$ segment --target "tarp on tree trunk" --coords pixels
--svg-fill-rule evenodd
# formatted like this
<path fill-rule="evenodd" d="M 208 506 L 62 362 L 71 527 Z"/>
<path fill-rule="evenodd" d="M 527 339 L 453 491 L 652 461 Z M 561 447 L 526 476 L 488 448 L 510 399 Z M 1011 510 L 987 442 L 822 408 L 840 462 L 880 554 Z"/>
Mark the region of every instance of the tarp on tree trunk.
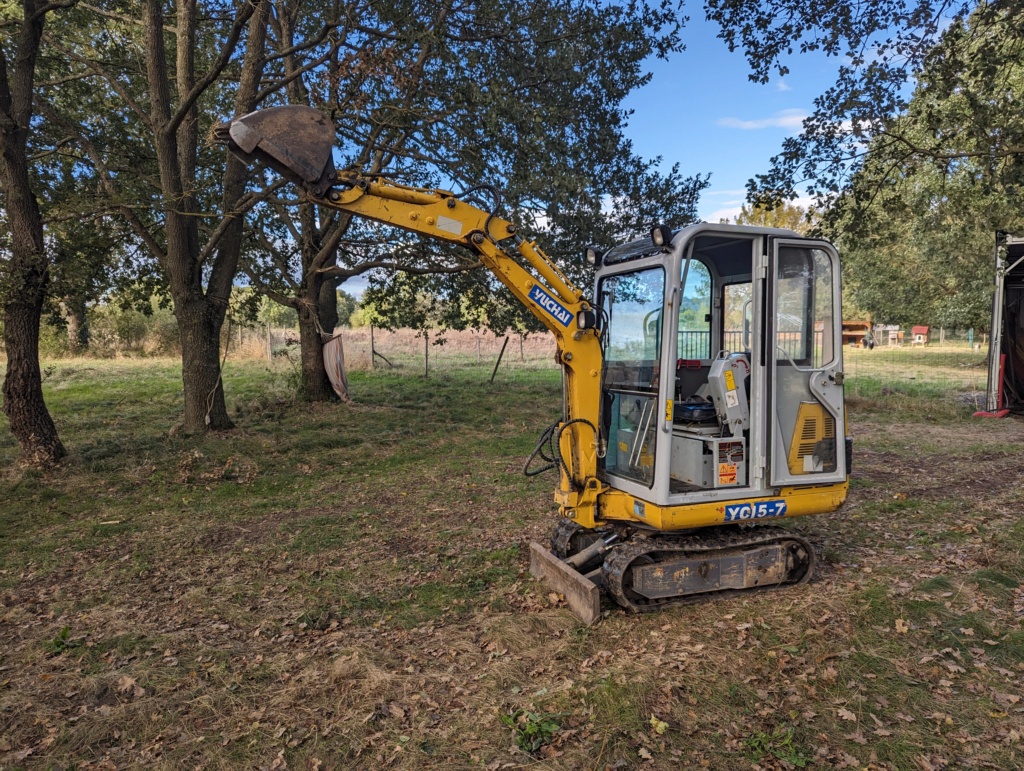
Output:
<path fill-rule="evenodd" d="M 322 351 L 325 370 L 332 385 L 334 392 L 344 401 L 350 401 L 345 364 L 342 338 L 340 334 L 331 339 L 323 345 Z"/>

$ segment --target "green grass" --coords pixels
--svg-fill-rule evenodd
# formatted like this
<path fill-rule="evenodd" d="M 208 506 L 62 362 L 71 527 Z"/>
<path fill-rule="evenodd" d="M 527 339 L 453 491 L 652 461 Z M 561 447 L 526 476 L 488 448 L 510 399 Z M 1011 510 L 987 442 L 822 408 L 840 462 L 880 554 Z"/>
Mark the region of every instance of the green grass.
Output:
<path fill-rule="evenodd" d="M 414 370 L 351 373 L 353 404 L 308 406 L 292 399 L 289 366 L 229 360 L 224 383 L 237 430 L 191 438 L 177 431 L 181 406 L 180 368 L 175 361 L 56 361 L 44 392 L 71 455 L 46 473 L 19 467 L 14 439 L 0 426 L 0 668 L 0 766 L 74 767 L 80 765 L 270 767 L 279 757 L 291 767 L 446 769 L 497 766 L 707 768 L 954 767 L 963 762 L 1006 768 L 1018 766 L 1023 715 L 1010 697 L 1020 693 L 1024 648 L 1019 612 L 1024 571 L 1017 450 L 1024 437 L 1019 421 L 970 421 L 966 408 L 933 389 L 888 393 L 863 389 L 848 409 L 857 452 L 849 504 L 837 513 L 794 522 L 825 554 L 818 578 L 804 587 L 629 617 L 611 606 L 597 627 L 583 628 L 528 575 L 528 541 L 545 539 L 552 524 L 551 476 L 524 479 L 520 463 L 562 404 L 555 370 L 502 371 L 493 387 L 485 366 L 422 377 Z"/>

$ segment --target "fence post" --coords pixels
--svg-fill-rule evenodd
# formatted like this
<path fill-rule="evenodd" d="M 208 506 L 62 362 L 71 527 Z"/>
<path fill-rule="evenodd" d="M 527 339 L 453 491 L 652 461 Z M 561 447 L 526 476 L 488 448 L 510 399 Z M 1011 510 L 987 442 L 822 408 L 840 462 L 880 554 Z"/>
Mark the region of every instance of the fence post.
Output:
<path fill-rule="evenodd" d="M 425 329 L 423 330 L 424 342 L 425 366 L 424 374 L 425 378 L 429 377 L 429 331 Z"/>
<path fill-rule="evenodd" d="M 374 329 L 371 323 L 369 327 L 370 338 L 371 370 L 375 369 L 375 361 L 376 355 L 374 343 Z"/>
<path fill-rule="evenodd" d="M 509 341 L 509 337 L 510 336 L 506 335 L 500 352 L 498 358 L 496 362 L 490 379 L 490 383 L 493 383 L 495 377 L 507 345 Z"/>
<path fill-rule="evenodd" d="M 268 323 L 266 326 L 266 335 L 267 351 L 268 361 L 272 361 L 273 352 L 272 347 L 272 337 L 270 324 Z"/>

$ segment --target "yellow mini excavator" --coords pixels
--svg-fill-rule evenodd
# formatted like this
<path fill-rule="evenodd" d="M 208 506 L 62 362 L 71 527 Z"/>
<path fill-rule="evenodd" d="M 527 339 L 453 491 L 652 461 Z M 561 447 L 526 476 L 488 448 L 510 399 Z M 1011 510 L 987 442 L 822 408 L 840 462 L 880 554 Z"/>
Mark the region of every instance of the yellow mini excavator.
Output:
<path fill-rule="evenodd" d="M 406 186 L 376 175 L 334 169 L 335 128 L 327 117 L 311 107 L 289 106 L 254 112 L 219 126 L 216 135 L 246 162 L 261 161 L 298 185 L 309 202 L 461 245 L 470 250 L 554 335 L 564 386 L 564 415 L 542 438 L 535 455 L 560 475 L 555 497 L 561 517 L 548 547 L 531 543 L 531 570 L 564 596 L 584 623 L 598 619 L 602 587 L 620 606 L 635 612 L 711 597 L 806 582 L 815 566 L 815 548 L 796 532 L 766 522 L 836 510 L 846 498 L 852 443 L 845 435 L 839 261 L 833 245 L 779 229 L 700 223 L 675 231 L 657 224 L 644 237 L 603 250 L 588 246 L 584 256 L 597 272 L 592 295 L 582 292 L 532 241 L 522 238 L 512 223 L 447 191 Z"/>

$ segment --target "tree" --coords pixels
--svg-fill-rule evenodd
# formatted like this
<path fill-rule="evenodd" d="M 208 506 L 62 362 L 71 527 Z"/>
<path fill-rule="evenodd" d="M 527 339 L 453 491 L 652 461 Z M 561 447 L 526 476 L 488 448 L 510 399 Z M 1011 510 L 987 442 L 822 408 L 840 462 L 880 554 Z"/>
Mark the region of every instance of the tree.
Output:
<path fill-rule="evenodd" d="M 359 306 L 359 302 L 356 297 L 343 290 L 336 290 L 335 306 L 337 310 L 337 322 L 335 326 L 348 326 L 351 318 Z"/>
<path fill-rule="evenodd" d="M 82 166 L 97 178 L 110 205 L 116 208 L 159 267 L 173 302 L 181 340 L 185 431 L 230 428 L 220 376 L 219 342 L 240 255 L 244 211 L 256 201 L 245 193 L 247 172 L 242 163 L 204 141 L 204 132 L 223 112 L 248 112 L 274 88 L 263 81 L 269 0 L 200 3 L 181 0 L 169 19 L 163 0 L 145 0 L 140 7 L 111 4 L 84 7 L 77 16 L 85 39 L 51 42 L 70 64 L 73 74 L 56 87 L 45 111 L 47 119 L 62 128 L 83 152 Z M 79 94 L 79 110 L 73 114 L 65 108 L 68 89 Z"/>
<path fill-rule="evenodd" d="M 1024 176 L 1024 121 L 1021 56 L 1024 51 L 1024 8 L 1015 3 L 966 2 L 940 3 L 891 0 L 859 6 L 832 0 L 812 6 L 778 0 L 755 4 L 736 0 L 709 0 L 709 15 L 722 25 L 722 36 L 732 48 L 742 48 L 750 61 L 752 79 L 765 82 L 773 70 L 784 74 L 793 49 L 818 50 L 847 59 L 834 86 L 819 97 L 801 135 L 786 140 L 770 171 L 747 184 L 752 201 L 769 204 L 795 195 L 801 185 L 817 197 L 825 214 L 821 229 L 843 248 L 845 289 L 855 304 L 890 323 L 986 327 L 991 289 L 991 253 L 993 230 L 1019 230 L 1024 224 L 1019 192 Z"/>
<path fill-rule="evenodd" d="M 1019 60 L 1024 40 L 1024 9 L 1018 4 L 975 2 L 936 3 L 929 0 L 891 0 L 855 6 L 840 0 L 808 5 L 786 0 L 752 3 L 745 0 L 707 0 L 708 17 L 721 24 L 721 36 L 731 49 L 742 48 L 748 59 L 753 80 L 765 83 L 773 71 L 786 74 L 792 52 L 820 51 L 844 59 L 836 83 L 815 101 L 815 108 L 799 136 L 786 139 L 769 172 L 749 182 L 752 200 L 771 201 L 793 197 L 801 184 L 824 199 L 836 198 L 860 167 L 869 146 L 891 153 L 896 162 L 889 171 L 895 173 L 902 164 L 928 163 L 942 170 L 972 158 L 985 161 L 996 172 L 1011 171 L 1017 177 L 1023 146 L 1019 105 L 998 96 L 998 86 Z M 927 71 L 924 84 L 934 99 L 913 125 L 895 119 L 908 111 L 914 80 Z M 956 97 L 943 107 L 944 97 Z"/>
<path fill-rule="evenodd" d="M 5 35 L 0 40 L 0 185 L 10 237 L 5 259 L 0 265 L 0 288 L 4 317 L 4 337 L 8 362 L 3 387 L 3 409 L 24 458 L 43 464 L 54 463 L 66 454 L 43 398 L 39 360 L 39 328 L 50 275 L 50 263 L 46 254 L 42 215 L 31 181 L 28 153 L 29 139 L 35 114 L 36 71 L 47 15 L 73 5 L 72 0 L 22 0 L 20 15 L 11 9 L 4 11 L 2 23 Z"/>
<path fill-rule="evenodd" d="M 1020 61 L 1021 37 L 1013 28 L 1004 30 L 987 11 L 951 25 L 918 74 L 918 83 L 902 114 L 888 118 L 868 143 L 846 189 L 826 217 L 824 226 L 843 247 L 845 281 L 854 302 L 890 323 L 986 328 L 989 321 L 993 232 L 998 229 L 1017 230 L 1024 226 L 1018 193 L 1024 156 L 1010 151 L 1024 134 L 1021 104 L 1024 99 L 1024 66 Z M 971 64 L 962 70 L 950 70 L 950 58 Z M 1012 27 L 1016 20 L 1005 16 L 1002 21 Z"/>
<path fill-rule="evenodd" d="M 735 219 L 735 224 L 788 229 L 796 232 L 802 235 L 806 235 L 816 227 L 818 216 L 814 209 L 806 209 L 786 201 L 780 201 L 774 207 L 763 203 L 742 205 L 740 212 Z"/>
<path fill-rule="evenodd" d="M 827 214 L 823 226 L 843 252 L 844 296 L 879 322 L 906 326 L 920 324 L 958 328 L 986 328 L 989 321 L 992 281 L 991 268 L 993 235 L 992 214 L 1001 207 L 1002 193 L 985 195 L 977 188 L 973 164 L 967 164 L 948 176 L 927 165 L 909 166 L 894 174 L 889 171 L 889 159 L 883 154 L 870 153 L 849 187 Z"/>

